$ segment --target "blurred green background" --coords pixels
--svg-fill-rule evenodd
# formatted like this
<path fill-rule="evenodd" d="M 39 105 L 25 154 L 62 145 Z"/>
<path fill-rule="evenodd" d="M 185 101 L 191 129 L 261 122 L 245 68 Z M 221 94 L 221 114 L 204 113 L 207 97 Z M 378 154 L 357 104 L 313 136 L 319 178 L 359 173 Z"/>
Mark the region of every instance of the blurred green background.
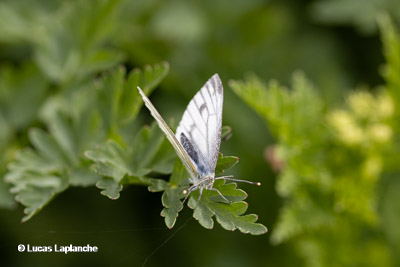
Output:
<path fill-rule="evenodd" d="M 0 176 L 4 175 L 17 150 L 30 145 L 27 130 L 33 126 L 46 128 L 39 114 L 48 99 L 55 96 L 64 96 L 119 65 L 124 65 L 128 70 L 167 61 L 170 66 L 170 72 L 153 93 L 151 99 L 164 118 L 179 119 L 189 100 L 211 75 L 218 72 L 225 86 L 224 124 L 233 127 L 233 137 L 221 145 L 221 151 L 226 155 L 238 156 L 241 162 L 228 172 L 238 178 L 262 182 L 262 186 L 240 185 L 248 194 L 249 212 L 258 214 L 260 222 L 268 227 L 269 234 L 258 236 L 226 231 L 216 224 L 213 230 L 204 229 L 193 219 L 185 223 L 193 214 L 187 207 L 180 213 L 176 227 L 168 230 L 159 214 L 162 208 L 160 194 L 147 192 L 146 187 L 131 186 L 122 191 L 120 199 L 112 201 L 101 195 L 96 187 L 72 187 L 58 196 L 36 216 L 21 225 L 23 207 L 14 203 L 7 184 L 0 182 L 0 236 L 0 262 L 2 266 L 41 266 L 49 264 L 85 266 L 89 264 L 100 266 L 140 266 L 149 255 L 147 266 L 290 266 L 302 264 L 306 266 L 366 266 L 352 257 L 358 241 L 346 247 L 332 243 L 330 249 L 343 256 L 344 260 L 319 261 L 318 256 L 328 254 L 323 246 L 307 259 L 300 243 L 306 240 L 300 235 L 275 245 L 270 239 L 285 199 L 279 196 L 275 188 L 279 172 L 274 172 L 265 155 L 267 147 L 274 144 L 279 137 L 273 135 L 262 118 L 230 89 L 229 81 L 241 79 L 251 72 L 265 81 L 275 79 L 284 85 L 289 85 L 293 72 L 301 69 L 314 85 L 325 109 L 344 106 L 346 97 L 353 88 L 372 88 L 385 83 L 379 71 L 384 62 L 379 28 L 375 19 L 384 11 L 396 21 L 400 16 L 400 3 L 395 0 L 377 0 L 263 1 L 259 0 L 219 1 L 152 0 L 126 1 L 1 0 L 0 5 L 0 153 Z M 17 244 L 46 245 L 60 244 L 97 245 L 100 251 L 95 254 L 18 253 Z M 399 256 L 395 252 L 399 245 L 399 233 L 389 234 L 374 230 L 373 234 L 383 242 L 374 244 L 385 260 L 380 266 L 400 266 Z M 383 210 L 395 219 L 388 220 L 379 218 L 373 229 L 395 229 L 400 209 L 390 200 Z M 395 178 L 386 178 L 373 189 L 380 190 L 399 183 Z M 153 120 L 144 110 L 139 116 L 140 122 L 149 123 Z M 342 232 L 330 233 L 334 235 L 347 235 L 356 224 Z M 166 244 L 162 243 L 182 225 L 185 225 Z M 366 227 L 363 236 L 368 239 L 370 229 Z M 396 177 L 397 171 L 392 171 L 387 176 Z"/>

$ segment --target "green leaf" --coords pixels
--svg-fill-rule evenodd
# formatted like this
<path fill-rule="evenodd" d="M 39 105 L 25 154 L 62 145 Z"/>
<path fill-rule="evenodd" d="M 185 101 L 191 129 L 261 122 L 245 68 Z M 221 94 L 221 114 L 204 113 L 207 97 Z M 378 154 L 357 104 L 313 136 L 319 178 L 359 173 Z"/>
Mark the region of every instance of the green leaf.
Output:
<path fill-rule="evenodd" d="M 382 70 L 382 74 L 386 81 L 389 93 L 394 97 L 395 103 L 399 103 L 400 97 L 400 78 L 398 74 L 400 73 L 400 35 L 398 31 L 394 26 L 388 14 L 381 14 L 378 18 L 379 25 L 381 30 L 381 37 L 383 44 L 383 52 L 386 60 L 386 64 Z"/>
<path fill-rule="evenodd" d="M 0 158 L 0 206 L 11 208 L 15 203 L 14 198 L 9 192 L 10 185 L 5 185 L 4 176 L 6 171 L 6 167 L 13 158 L 14 153 L 16 146 L 20 146 L 21 139 L 26 138 L 26 129 L 34 123 L 38 114 L 40 107 L 43 103 L 49 87 L 48 83 L 37 67 L 30 63 L 23 63 L 18 67 L 3 64 L 0 69 L 0 149 L 1 153 Z M 0 4 L 0 9 L 5 7 L 6 4 Z M 0 10 L 1 14 L 4 10 Z"/>
<path fill-rule="evenodd" d="M 168 63 L 163 63 L 161 64 L 156 64 L 153 66 L 146 66 L 143 71 L 136 69 L 132 70 L 128 75 L 127 81 L 125 83 L 124 79 L 126 72 L 124 68 L 122 67 L 117 68 L 117 70 L 106 76 L 96 83 L 99 101 L 99 110 L 110 138 L 115 138 L 120 127 L 132 121 L 137 115 L 140 108 L 143 104 L 142 99 L 138 92 L 137 87 L 140 86 L 148 94 L 159 84 L 166 75 L 168 73 L 169 67 Z"/>
<path fill-rule="evenodd" d="M 0 208 L 4 208 L 9 209 L 13 208 L 16 206 L 16 202 L 15 202 L 13 197 L 10 193 L 9 191 L 10 189 L 10 185 L 6 183 L 5 179 L 0 179 Z M 4 172 L 0 172 L 0 177 L 4 177 Z"/>
<path fill-rule="evenodd" d="M 85 136 L 83 129 L 76 128 L 78 124 L 76 120 L 70 119 L 67 116 L 56 113 L 49 117 L 50 133 L 48 133 L 43 130 L 36 128 L 31 129 L 29 133 L 29 138 L 35 149 L 26 148 L 20 151 L 15 160 L 8 165 L 8 172 L 5 177 L 6 181 L 12 184 L 11 192 L 16 195 L 15 199 L 26 207 L 25 211 L 26 215 L 22 221 L 26 221 L 36 214 L 59 193 L 63 191 L 71 185 L 78 186 L 86 186 L 95 184 L 100 177 L 86 169 L 90 166 L 82 160 L 82 151 L 88 147 L 96 140 L 93 136 L 91 142 L 81 143 L 76 140 L 80 133 Z M 89 127 L 85 129 L 92 131 Z"/>
<path fill-rule="evenodd" d="M 193 215 L 204 228 L 212 229 L 214 222 L 212 218 L 215 215 L 218 221 L 224 229 L 234 231 L 237 227 L 242 233 L 261 234 L 266 233 L 267 229 L 263 225 L 256 223 L 257 215 L 250 215 L 240 216 L 247 210 L 247 205 L 243 200 L 248 196 L 243 190 L 237 189 L 234 183 L 225 184 L 224 180 L 216 180 L 213 187 L 217 189 L 229 200 L 233 202 L 232 204 L 220 203 L 223 199 L 217 192 L 209 190 L 204 190 L 199 204 L 194 211 Z M 164 208 L 161 212 L 161 216 L 165 218 L 165 222 L 168 228 L 172 228 L 175 224 L 179 213 L 183 207 L 181 199 L 186 196 L 182 192 L 187 189 L 190 177 L 185 168 L 179 159 L 177 159 L 174 166 L 172 174 L 168 183 L 162 180 L 155 179 L 149 187 L 149 191 L 154 192 L 164 191 L 162 197 L 162 203 Z M 227 169 L 233 167 L 238 161 L 238 157 L 224 156 L 220 153 L 218 160 L 216 169 L 222 173 Z M 199 196 L 199 190 L 191 193 L 189 201 L 189 206 L 193 209 Z"/>
<path fill-rule="evenodd" d="M 212 218 L 215 215 L 217 221 L 224 229 L 232 231 L 238 229 L 243 233 L 248 233 L 255 235 L 265 234 L 268 231 L 266 227 L 259 223 L 255 223 L 258 219 L 257 215 L 252 214 L 248 215 L 243 215 L 247 209 L 247 203 L 243 201 L 248 195 L 242 190 L 236 188 L 236 184 L 231 183 L 227 184 L 222 180 L 216 180 L 213 187 L 218 190 L 229 200 L 233 202 L 229 204 L 217 201 L 224 201 L 222 198 L 216 191 L 204 190 L 201 198 L 197 206 L 196 205 L 197 199 L 199 195 L 199 191 L 193 192 L 188 204 L 190 208 L 194 209 L 193 217 L 205 228 L 212 229 L 214 225 L 214 222 Z"/>
<path fill-rule="evenodd" d="M 23 175 L 24 173 L 28 173 L 32 171 L 45 174 L 45 173 L 49 173 L 58 171 L 62 168 L 62 164 L 54 160 L 42 156 L 34 150 L 29 148 L 25 148 L 17 153 L 15 160 L 9 163 L 8 167 L 9 171 L 7 175 Z"/>
<path fill-rule="evenodd" d="M 97 183 L 98 188 L 104 189 L 101 193 L 113 199 L 120 197 L 116 194 L 116 190 L 121 191 L 124 184 L 139 183 L 147 185 L 151 181 L 138 180 L 138 178 L 147 175 L 152 171 L 154 171 L 153 166 L 164 170 L 171 168 L 165 164 L 173 164 L 171 160 L 166 161 L 161 155 L 166 153 L 160 150 L 166 150 L 171 151 L 165 145 L 165 138 L 163 134 L 159 129 L 155 122 L 150 128 L 145 126 L 137 133 L 132 145 L 129 147 L 125 144 L 120 144 L 111 139 L 107 143 L 100 145 L 95 149 L 86 151 L 85 156 L 89 159 L 94 162 L 94 168 L 97 173 L 106 177 Z M 110 182 L 110 178 L 114 181 Z"/>
<path fill-rule="evenodd" d="M 124 184 L 133 184 L 150 185 L 152 180 L 143 176 L 149 174 L 153 170 L 165 173 L 170 172 L 175 156 L 160 130 L 155 125 L 151 128 L 143 128 L 136 136 L 131 147 L 124 145 L 120 132 L 121 122 L 126 120 L 127 115 L 131 121 L 137 114 L 121 112 L 122 101 L 138 102 L 140 95 L 131 95 L 128 91 L 137 92 L 136 86 L 138 82 L 143 83 L 144 88 L 148 91 L 158 84 L 166 74 L 169 66 L 165 64 L 153 67 L 147 67 L 143 73 L 137 70 L 131 72 L 128 82 L 125 82 L 125 72 L 124 68 L 119 68 L 104 78 L 97 81 L 96 85 L 85 83 L 77 90 L 73 90 L 64 95 L 65 91 L 55 95 L 46 101 L 39 115 L 47 126 L 48 132 L 38 128 L 31 129 L 29 133 L 29 139 L 35 149 L 28 148 L 21 150 L 15 160 L 8 164 L 9 168 L 6 177 L 6 181 L 12 184 L 11 189 L 16 199 L 26 207 L 27 216 L 23 220 L 28 220 L 44 206 L 52 200 L 55 195 L 64 190 L 69 186 L 88 186 L 96 184 L 102 189 L 102 194 L 114 199 L 119 197 L 119 193 Z M 92 168 L 88 159 L 83 157 L 85 150 L 87 157 L 96 162 Z M 7 95 L 8 91 L 0 86 L 0 95 Z M 3 124 L 10 125 L 4 120 L 0 120 Z M 106 137 L 111 138 L 109 142 L 105 143 Z M 98 149 L 94 149 L 94 145 L 98 145 Z M 130 95 L 130 99 L 125 98 Z"/>
<path fill-rule="evenodd" d="M 114 66 L 123 61 L 124 55 L 120 51 L 112 49 L 105 48 L 93 51 L 89 56 L 88 54 L 85 64 L 81 66 L 82 70 L 81 71 L 80 76 L 88 75 L 112 68 Z"/>
<path fill-rule="evenodd" d="M 2 66 L 0 70 L 0 113 L 2 113 L 9 126 L 16 130 L 24 130 L 35 120 L 41 104 L 44 102 L 45 95 L 49 86 L 45 78 L 33 64 L 24 64 L 21 68 L 17 68 L 8 66 Z"/>
<path fill-rule="evenodd" d="M 151 167 L 152 171 L 157 173 L 164 174 L 168 174 L 172 172 L 173 170 L 174 163 L 176 159 L 176 154 L 173 148 L 168 139 L 164 138 L 157 152 L 153 157 L 151 162 L 149 164 Z"/>
<path fill-rule="evenodd" d="M 181 211 L 183 207 L 182 202 L 178 200 L 179 198 L 183 196 L 183 193 L 184 187 L 179 187 L 179 188 L 172 190 L 171 189 L 164 191 L 163 195 L 162 196 L 162 203 L 165 208 L 161 211 L 161 216 L 165 218 L 165 222 L 166 226 L 170 229 L 175 225 L 176 219 L 178 216 L 179 211 Z"/>
<path fill-rule="evenodd" d="M 218 159 L 215 171 L 215 174 L 218 175 L 223 174 L 225 170 L 227 170 L 231 168 L 236 165 L 239 161 L 239 159 L 238 157 L 230 156 L 223 156 L 223 154 L 221 153 L 219 153 Z"/>
<path fill-rule="evenodd" d="M 72 169 L 69 174 L 69 179 L 70 185 L 75 186 L 80 186 L 84 187 L 94 185 L 99 180 L 99 176 L 92 170 L 88 168 L 75 168 L 77 169 Z"/>
<path fill-rule="evenodd" d="M 95 162 L 94 167 L 97 173 L 104 176 L 108 176 L 112 178 L 118 182 L 122 179 L 125 174 L 133 175 L 136 171 L 130 163 L 131 159 L 131 152 L 114 141 L 109 139 L 106 144 L 99 146 L 94 150 L 90 150 L 85 152 L 85 156 L 89 159 Z"/>
<path fill-rule="evenodd" d="M 222 126 L 221 135 L 221 139 L 222 141 L 226 141 L 230 139 L 232 135 L 232 128 L 229 126 Z"/>
<path fill-rule="evenodd" d="M 290 240 L 305 260 L 306 265 L 326 266 L 349 265 L 375 266 L 381 264 L 391 265 L 390 247 L 385 245 L 387 241 L 382 238 L 382 210 L 387 214 L 396 214 L 396 205 L 386 206 L 385 197 L 390 190 L 381 191 L 384 187 L 396 186 L 393 181 L 388 182 L 388 173 L 393 175 L 393 180 L 398 173 L 398 149 L 395 133 L 399 130 L 397 104 L 400 81 L 398 76 L 400 53 L 399 37 L 388 21 L 381 21 L 384 32 L 384 41 L 388 63 L 384 73 L 389 89 L 387 94 L 383 88 L 374 93 L 359 89 L 346 97 L 346 105 L 334 110 L 329 110 L 331 103 L 324 103 L 310 82 L 300 73 L 295 74 L 290 89 L 286 89 L 273 80 L 266 86 L 255 76 L 248 77 L 245 82 L 231 82 L 232 89 L 265 119 L 278 144 L 274 146 L 275 161 L 279 163 L 277 186 L 277 192 L 285 200 L 270 240 L 276 245 Z M 351 247 L 359 247 L 374 254 L 353 253 L 350 261 L 343 251 L 353 251 Z M 203 212 L 199 211 L 198 219 L 209 225 L 211 211 Z M 229 228 L 233 225 L 223 222 L 225 227 Z M 389 230 L 393 237 L 394 230 Z"/>
<path fill-rule="evenodd" d="M 387 237 L 388 241 L 391 243 L 394 248 L 394 251 L 399 251 L 400 247 L 400 230 L 397 225 L 400 220 L 400 203 L 399 199 L 400 181 L 397 173 L 386 178 L 391 182 L 386 183 L 384 192 L 382 195 L 382 215 L 381 219 L 385 226 L 388 227 L 383 227 L 383 231 Z"/>
<path fill-rule="evenodd" d="M 59 163 L 60 165 L 66 163 L 66 159 L 61 148 L 51 135 L 43 130 L 36 128 L 34 128 L 29 131 L 29 136 L 32 143 L 37 151 L 44 157 L 48 160 Z"/>
<path fill-rule="evenodd" d="M 126 73 L 125 68 L 120 67 L 110 74 L 105 76 L 94 85 L 97 87 L 98 99 L 98 108 L 102 118 L 106 131 L 110 137 L 114 137 L 118 129 L 118 115 L 119 103 L 122 93 L 125 74 Z"/>
<path fill-rule="evenodd" d="M 27 2 L 23 1 L 2 1 L 0 4 L 0 17 L 3 18 L 0 24 L 0 41 L 7 43 L 14 43 L 18 44 L 21 42 L 26 42 L 31 43 L 36 41 L 41 36 L 43 29 L 43 25 L 46 25 L 55 13 L 53 9 L 48 7 L 48 2 L 40 1 L 32 5 L 27 8 Z"/>
<path fill-rule="evenodd" d="M 137 134 L 134 141 L 132 145 L 133 156 L 132 157 L 132 163 L 133 167 L 137 169 L 137 176 L 143 176 L 148 173 L 149 173 L 152 167 L 152 164 L 157 164 L 154 159 L 160 149 L 163 142 L 164 142 L 165 138 L 163 134 L 154 122 L 151 127 L 144 126 L 141 131 Z"/>
<path fill-rule="evenodd" d="M 13 184 L 10 190 L 12 194 L 16 194 L 15 199 L 26 207 L 24 210 L 25 215 L 21 221 L 24 222 L 28 220 L 37 213 L 59 193 L 63 191 L 67 188 L 67 178 L 63 175 L 55 175 L 39 173 L 9 173 L 6 177 L 6 181 Z"/>
<path fill-rule="evenodd" d="M 73 78 L 82 78 L 94 72 L 100 71 L 113 66 L 122 59 L 121 54 L 108 50 L 104 50 L 105 44 L 112 41 L 113 35 L 117 33 L 117 24 L 114 19 L 118 17 L 120 1 L 96 1 L 91 3 L 84 1 L 78 1 L 74 3 L 65 3 L 56 13 L 57 17 L 53 19 L 52 23 L 42 23 L 41 34 L 35 38 L 35 47 L 34 52 L 35 60 L 39 66 L 49 79 L 57 83 L 66 83 L 72 81 Z"/>
<path fill-rule="evenodd" d="M 78 165 L 81 155 L 82 150 L 78 146 L 79 144 L 83 144 L 78 141 L 81 129 L 76 129 L 69 120 L 68 116 L 61 114 L 58 116 L 54 116 L 49 128 L 52 135 L 57 142 L 64 153 L 65 156 L 70 164 L 75 166 Z"/>
<path fill-rule="evenodd" d="M 187 187 L 183 185 L 180 185 L 182 181 L 188 179 L 188 174 L 185 168 L 178 158 L 175 162 L 174 168 L 167 188 L 164 187 L 164 191 L 162 197 L 162 203 L 164 208 L 161 212 L 161 216 L 165 218 L 165 222 L 167 227 L 171 229 L 174 225 L 178 216 L 179 211 L 181 211 L 183 207 L 182 202 L 180 199 L 184 197 L 183 190 Z M 159 191 L 163 188 L 159 187 L 157 191 Z M 164 182 L 162 186 L 165 186 Z M 154 185 L 151 186 L 154 188 Z"/>
<path fill-rule="evenodd" d="M 168 182 L 165 181 L 160 179 L 153 179 L 151 180 L 151 184 L 148 188 L 149 191 L 152 192 L 160 192 L 165 190 L 168 189 L 169 185 Z"/>
<path fill-rule="evenodd" d="M 142 99 L 138 92 L 137 88 L 139 85 L 146 95 L 150 95 L 151 93 L 165 77 L 169 71 L 169 65 L 167 62 L 163 62 L 152 66 L 149 65 L 145 66 L 144 71 L 137 68 L 130 72 L 125 88 L 124 92 L 121 96 L 119 115 L 122 124 L 125 124 L 132 120 L 136 117 L 138 112 L 143 105 Z"/>
<path fill-rule="evenodd" d="M 309 143 L 312 135 L 316 142 L 321 139 L 320 132 L 315 130 L 321 127 L 321 123 L 324 114 L 323 109 L 324 107 L 321 99 L 317 94 L 312 85 L 306 78 L 302 72 L 297 72 L 293 75 L 292 84 L 292 91 L 280 85 L 276 80 L 271 80 L 267 86 L 254 75 L 248 75 L 245 82 L 239 81 L 231 81 L 230 85 L 234 92 L 258 112 L 260 116 L 265 119 L 267 123 L 271 125 L 270 129 L 274 135 L 279 137 L 282 141 L 290 143 L 293 145 L 300 145 L 299 142 Z"/>
<path fill-rule="evenodd" d="M 333 215 L 329 209 L 324 209 L 317 204 L 310 200 L 303 198 L 299 200 L 286 205 L 282 209 L 278 218 L 278 222 L 272 235 L 271 240 L 274 244 L 279 244 L 289 239 L 298 235 L 304 231 L 313 229 L 317 229 L 325 225 L 334 225 L 334 219 Z"/>
<path fill-rule="evenodd" d="M 123 186 L 113 179 L 104 177 L 101 180 L 97 182 L 96 186 L 101 189 L 105 189 L 101 191 L 101 194 L 106 196 L 113 200 L 118 199 L 120 195 L 119 193 L 123 188 Z"/>

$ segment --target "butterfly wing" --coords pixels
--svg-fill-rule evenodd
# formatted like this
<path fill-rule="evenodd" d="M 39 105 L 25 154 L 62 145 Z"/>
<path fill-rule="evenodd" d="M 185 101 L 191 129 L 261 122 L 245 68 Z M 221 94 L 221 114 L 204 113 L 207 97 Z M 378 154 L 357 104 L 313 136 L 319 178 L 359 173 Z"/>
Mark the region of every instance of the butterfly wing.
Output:
<path fill-rule="evenodd" d="M 219 75 L 215 74 L 206 82 L 204 86 L 200 89 L 189 103 L 178 126 L 176 133 L 176 137 L 188 153 L 193 163 L 196 167 L 200 176 L 203 174 L 214 174 L 215 169 L 218 157 L 221 139 L 222 116 L 223 100 L 223 87 Z"/>
<path fill-rule="evenodd" d="M 150 111 L 152 116 L 154 117 L 158 124 L 160 128 L 163 132 L 172 145 L 180 159 L 190 174 L 193 178 L 197 177 L 197 171 L 190 158 L 188 154 L 183 147 L 167 124 L 141 89 L 138 87 L 139 92 L 141 95 L 146 106 Z"/>

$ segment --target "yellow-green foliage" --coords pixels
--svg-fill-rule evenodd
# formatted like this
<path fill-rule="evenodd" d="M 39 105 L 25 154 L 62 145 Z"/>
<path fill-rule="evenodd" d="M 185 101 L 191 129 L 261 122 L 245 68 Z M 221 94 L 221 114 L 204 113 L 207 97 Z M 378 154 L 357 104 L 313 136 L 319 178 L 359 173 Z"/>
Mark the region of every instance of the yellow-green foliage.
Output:
<path fill-rule="evenodd" d="M 253 75 L 248 77 L 243 81 L 231 81 L 231 88 L 265 119 L 277 142 L 274 155 L 282 164 L 276 186 L 277 193 L 285 200 L 277 223 L 273 229 L 271 240 L 275 245 L 284 242 L 291 242 L 308 266 L 394 266 L 398 258 L 399 236 L 393 222 L 399 220 L 398 205 L 400 198 L 390 194 L 391 202 L 385 193 L 394 186 L 399 189 L 397 180 L 400 169 L 398 153 L 400 138 L 398 123 L 400 82 L 400 38 L 385 16 L 381 22 L 387 63 L 385 70 L 386 84 L 372 91 L 360 88 L 346 96 L 346 102 L 344 106 L 332 108 L 323 101 L 309 81 L 300 73 L 294 74 L 290 90 L 273 81 L 266 85 Z M 398 235 L 393 237 L 392 230 Z"/>

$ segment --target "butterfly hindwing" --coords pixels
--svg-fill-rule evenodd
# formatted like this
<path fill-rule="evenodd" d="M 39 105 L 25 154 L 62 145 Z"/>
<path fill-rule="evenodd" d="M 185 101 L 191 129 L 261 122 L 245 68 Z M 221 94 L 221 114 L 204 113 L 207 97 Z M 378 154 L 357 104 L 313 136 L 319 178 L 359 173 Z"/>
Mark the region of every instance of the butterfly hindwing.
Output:
<path fill-rule="evenodd" d="M 217 73 L 206 82 L 204 86 L 200 89 L 189 103 L 180 122 L 176 132 L 176 136 L 181 145 L 186 149 L 184 142 L 189 142 L 192 151 L 186 150 L 193 163 L 196 167 L 199 173 L 214 173 L 219 151 L 221 139 L 222 116 L 223 98 L 223 90 L 222 83 Z"/>

